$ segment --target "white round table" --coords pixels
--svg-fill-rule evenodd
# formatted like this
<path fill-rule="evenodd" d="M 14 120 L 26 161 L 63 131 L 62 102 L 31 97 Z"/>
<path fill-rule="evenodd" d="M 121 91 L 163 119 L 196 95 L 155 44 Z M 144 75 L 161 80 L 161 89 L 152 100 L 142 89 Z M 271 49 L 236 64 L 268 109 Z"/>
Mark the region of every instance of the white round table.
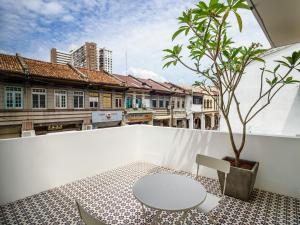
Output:
<path fill-rule="evenodd" d="M 160 174 L 148 175 L 138 180 L 133 187 L 133 193 L 136 199 L 141 203 L 143 208 L 144 205 L 150 208 L 158 210 L 158 213 L 154 219 L 154 221 L 158 219 L 162 211 L 171 212 L 184 212 L 180 220 L 181 221 L 185 220 L 188 212 L 193 209 L 200 205 L 205 199 L 207 194 L 206 189 L 198 182 L 189 177 L 173 174 L 164 173 Z"/>

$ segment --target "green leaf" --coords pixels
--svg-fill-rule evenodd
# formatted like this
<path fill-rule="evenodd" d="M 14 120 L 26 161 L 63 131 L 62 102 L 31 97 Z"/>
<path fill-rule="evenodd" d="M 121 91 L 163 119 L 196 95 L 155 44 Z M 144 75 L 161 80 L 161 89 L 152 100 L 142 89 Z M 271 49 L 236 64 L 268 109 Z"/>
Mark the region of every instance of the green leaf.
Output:
<path fill-rule="evenodd" d="M 274 68 L 274 73 L 276 73 L 280 66 L 280 64 L 278 65 Z"/>
<path fill-rule="evenodd" d="M 241 17 L 238 13 L 234 11 L 236 18 L 239 26 L 239 30 L 241 33 L 242 30 L 242 25 L 243 27 L 242 22 L 242 21 Z"/>
<path fill-rule="evenodd" d="M 162 51 L 173 54 L 173 51 L 169 49 L 165 49 Z"/>
<path fill-rule="evenodd" d="M 235 6 L 236 9 L 240 8 L 241 9 L 250 9 L 249 5 L 248 5 L 244 3 L 237 3 Z"/>
<path fill-rule="evenodd" d="M 187 28 L 181 28 L 179 29 L 174 33 L 172 37 L 172 41 L 182 32 Z"/>
<path fill-rule="evenodd" d="M 163 67 L 163 69 L 168 67 L 175 61 L 170 61 L 166 63 L 165 63 Z"/>
<path fill-rule="evenodd" d="M 275 60 L 275 62 L 277 62 L 284 66 L 289 67 L 290 69 L 290 65 L 284 61 L 280 60 Z"/>
<path fill-rule="evenodd" d="M 264 61 L 263 59 L 258 57 L 254 57 L 253 60 L 258 61 L 265 63 L 265 59 Z"/>

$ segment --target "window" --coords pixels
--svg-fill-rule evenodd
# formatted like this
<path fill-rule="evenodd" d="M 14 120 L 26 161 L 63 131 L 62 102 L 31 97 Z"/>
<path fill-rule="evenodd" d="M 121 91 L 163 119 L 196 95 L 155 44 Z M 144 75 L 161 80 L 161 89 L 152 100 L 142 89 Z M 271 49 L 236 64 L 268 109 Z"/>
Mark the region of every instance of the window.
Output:
<path fill-rule="evenodd" d="M 90 108 L 96 108 L 98 107 L 99 95 L 98 93 L 94 92 L 90 92 L 89 95 L 89 102 Z"/>
<path fill-rule="evenodd" d="M 136 106 L 137 108 L 141 108 L 142 106 L 142 97 L 140 96 L 136 96 Z"/>
<path fill-rule="evenodd" d="M 23 106 L 23 95 L 22 88 L 20 87 L 6 87 L 5 90 L 5 103 L 6 108 L 22 108 Z"/>
<path fill-rule="evenodd" d="M 58 108 L 67 108 L 67 95 L 66 91 L 62 90 L 55 90 L 55 107 Z"/>
<path fill-rule="evenodd" d="M 132 102 L 133 104 L 132 96 L 127 96 L 126 99 L 126 108 L 132 108 L 133 107 Z"/>
<path fill-rule="evenodd" d="M 169 100 L 166 100 L 165 103 L 167 109 L 169 106 Z"/>
<path fill-rule="evenodd" d="M 180 108 L 180 100 L 177 100 L 177 108 Z"/>
<path fill-rule="evenodd" d="M 156 99 L 152 99 L 152 108 L 157 108 L 157 100 Z"/>
<path fill-rule="evenodd" d="M 159 101 L 159 108 L 164 108 L 164 101 L 165 100 L 161 99 Z"/>
<path fill-rule="evenodd" d="M 103 94 L 103 108 L 112 108 L 112 95 L 108 93 L 104 93 L 106 94 Z"/>
<path fill-rule="evenodd" d="M 73 100 L 74 104 L 74 108 L 84 108 L 84 92 L 80 91 L 75 91 L 74 93 Z"/>
<path fill-rule="evenodd" d="M 32 108 L 46 108 L 46 91 L 45 89 L 37 88 L 33 88 L 32 91 Z"/>
<path fill-rule="evenodd" d="M 185 102 L 186 101 L 182 100 L 182 108 L 185 108 Z"/>
<path fill-rule="evenodd" d="M 193 96 L 193 104 L 197 104 L 198 105 L 202 104 L 202 97 L 200 96 Z"/>
<path fill-rule="evenodd" d="M 122 108 L 122 97 L 116 97 L 115 100 L 115 107 L 118 108 Z"/>

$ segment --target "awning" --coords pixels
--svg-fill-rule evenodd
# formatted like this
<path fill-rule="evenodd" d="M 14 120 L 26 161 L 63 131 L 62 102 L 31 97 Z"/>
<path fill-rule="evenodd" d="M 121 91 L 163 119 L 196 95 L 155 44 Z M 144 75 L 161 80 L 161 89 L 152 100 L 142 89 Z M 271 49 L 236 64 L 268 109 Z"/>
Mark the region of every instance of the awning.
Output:
<path fill-rule="evenodd" d="M 278 47 L 291 44 L 300 42 L 300 0 L 247 0 L 251 8 L 253 13 L 261 27 L 268 39 L 272 47 Z"/>
<path fill-rule="evenodd" d="M 164 120 L 169 119 L 172 117 L 169 115 L 167 116 L 154 116 L 154 118 L 152 119 L 157 120 Z"/>

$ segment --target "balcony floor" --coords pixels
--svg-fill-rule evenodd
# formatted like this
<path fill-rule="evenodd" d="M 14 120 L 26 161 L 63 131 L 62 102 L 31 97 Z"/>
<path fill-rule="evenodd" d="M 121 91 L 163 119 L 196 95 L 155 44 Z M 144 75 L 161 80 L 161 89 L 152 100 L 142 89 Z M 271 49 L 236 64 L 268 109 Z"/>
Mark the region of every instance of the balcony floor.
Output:
<path fill-rule="evenodd" d="M 138 179 L 147 174 L 159 171 L 176 173 L 188 176 L 192 176 L 191 174 L 160 167 L 151 164 L 143 163 L 135 163 L 106 172 L 93 177 L 86 178 L 63 186 L 46 191 L 6 205 L 0 206 L 0 224 L 79 224 L 80 219 L 74 203 L 74 198 L 78 199 L 91 214 L 109 224 L 149 224 L 156 213 L 154 210 L 147 209 L 146 214 L 146 222 L 142 215 L 142 210 L 140 205 L 135 199 L 132 193 L 132 186 Z M 222 206 L 212 212 L 218 217 L 218 224 L 225 224 L 300 224 L 300 201 L 294 198 L 255 189 L 250 202 L 244 202 L 230 197 L 226 197 Z M 210 193 L 220 194 L 219 190 L 218 181 L 205 177 L 201 177 L 201 182 Z M 175 213 L 164 217 L 164 224 L 173 224 L 180 215 Z M 208 224 L 207 217 L 193 210 L 193 213 L 197 213 L 196 219 L 206 224 Z M 193 221 L 188 216 L 188 224 L 199 224 L 199 222 Z"/>

